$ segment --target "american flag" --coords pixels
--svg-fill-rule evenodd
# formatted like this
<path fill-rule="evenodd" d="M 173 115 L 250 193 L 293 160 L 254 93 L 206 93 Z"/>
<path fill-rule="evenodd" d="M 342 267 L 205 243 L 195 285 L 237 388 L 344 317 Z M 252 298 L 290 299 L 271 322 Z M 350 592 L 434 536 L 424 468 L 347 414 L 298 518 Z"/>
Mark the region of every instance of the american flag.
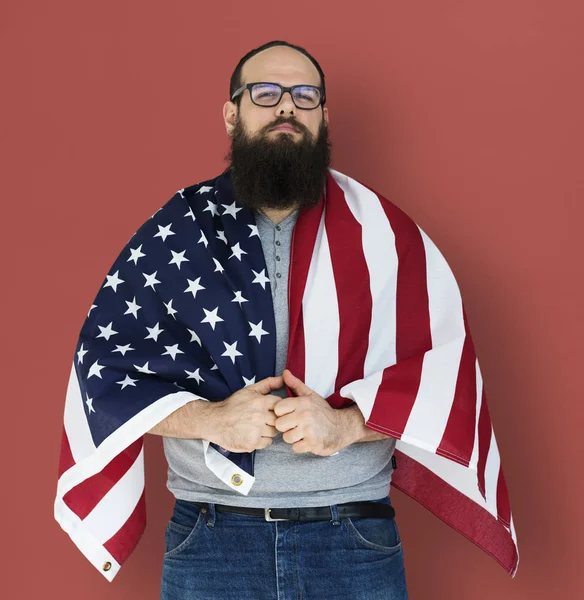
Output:
<path fill-rule="evenodd" d="M 397 439 L 395 453 L 397 464 L 390 484 L 406 493 L 497 560 L 514 577 L 520 559 L 507 490 L 487 403 L 484 386 L 457 282 L 444 257 L 423 230 L 397 206 L 367 186 L 331 168 L 326 176 L 326 195 L 316 207 L 301 211 L 293 233 L 289 278 L 289 341 L 287 367 L 336 409 L 356 403 L 368 427 Z M 236 200 L 228 169 L 215 178 L 182 189 L 138 229 L 116 259 L 92 303 L 80 333 L 67 388 L 55 512 L 55 518 L 88 560 L 111 582 L 137 544 L 145 528 L 143 435 L 167 416 L 193 399 L 219 401 L 245 386 L 275 374 L 275 324 L 270 284 L 253 212 Z M 226 485 L 246 496 L 254 484 L 254 453 L 235 453 L 203 440 L 206 466 Z"/>

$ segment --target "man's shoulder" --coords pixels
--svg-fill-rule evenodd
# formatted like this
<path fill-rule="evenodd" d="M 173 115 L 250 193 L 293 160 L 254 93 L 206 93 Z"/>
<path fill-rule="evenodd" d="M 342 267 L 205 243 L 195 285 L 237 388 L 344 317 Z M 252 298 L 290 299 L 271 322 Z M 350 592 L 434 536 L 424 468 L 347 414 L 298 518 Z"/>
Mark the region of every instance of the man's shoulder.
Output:
<path fill-rule="evenodd" d="M 208 206 L 209 201 L 213 202 L 214 197 L 210 196 L 215 188 L 219 178 L 225 175 L 226 171 L 211 178 L 205 179 L 178 189 L 149 217 L 142 222 L 130 240 L 134 244 L 153 235 L 162 235 L 164 240 L 166 235 L 173 234 L 171 229 L 169 234 L 164 234 L 164 227 L 168 228 L 174 219 L 191 216 L 195 221 L 195 213 Z"/>
<path fill-rule="evenodd" d="M 227 170 L 226 170 L 211 178 L 199 181 L 178 190 L 173 197 L 179 196 L 192 198 L 201 193 L 201 195 L 213 190 L 216 186 L 218 178 L 226 176 Z"/>
<path fill-rule="evenodd" d="M 370 185 L 354 177 L 333 169 L 329 169 L 330 174 L 335 182 L 343 192 L 346 202 L 359 205 L 359 212 L 363 214 L 363 210 L 374 210 L 375 205 L 382 208 L 389 220 L 394 222 L 399 221 L 404 224 L 415 225 L 414 220 L 394 201 Z"/>

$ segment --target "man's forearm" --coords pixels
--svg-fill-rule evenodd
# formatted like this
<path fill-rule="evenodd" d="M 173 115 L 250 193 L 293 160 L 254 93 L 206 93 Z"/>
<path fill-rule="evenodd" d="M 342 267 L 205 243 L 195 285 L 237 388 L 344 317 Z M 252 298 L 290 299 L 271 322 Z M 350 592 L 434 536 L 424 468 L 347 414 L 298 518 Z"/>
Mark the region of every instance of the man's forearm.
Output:
<path fill-rule="evenodd" d="M 204 400 L 197 399 L 186 404 L 169 415 L 149 431 L 149 433 L 166 437 L 189 439 L 206 439 L 206 435 L 209 425 L 209 414 L 212 409 L 211 403 Z"/>
<path fill-rule="evenodd" d="M 367 427 L 363 416 L 356 403 L 346 408 L 341 409 L 346 419 L 345 425 L 349 444 L 359 442 L 367 442 L 385 439 L 391 436 L 375 431 Z"/>

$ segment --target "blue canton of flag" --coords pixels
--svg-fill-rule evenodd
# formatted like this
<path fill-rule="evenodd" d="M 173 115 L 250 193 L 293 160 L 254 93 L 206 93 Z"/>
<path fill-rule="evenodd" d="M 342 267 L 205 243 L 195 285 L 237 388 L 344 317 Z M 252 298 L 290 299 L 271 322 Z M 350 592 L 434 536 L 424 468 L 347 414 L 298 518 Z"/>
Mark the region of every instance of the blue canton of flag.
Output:
<path fill-rule="evenodd" d="M 183 389 L 209 401 L 222 400 L 246 385 L 275 374 L 275 325 L 269 279 L 253 213 L 233 199 L 229 178 L 222 177 L 180 190 L 135 233 L 112 266 L 92 305 L 81 331 L 75 364 L 83 398 L 86 416 L 94 443 L 98 446 L 119 428 L 162 397 Z M 249 453 L 231 453 L 211 444 L 253 476 L 253 466 Z"/>

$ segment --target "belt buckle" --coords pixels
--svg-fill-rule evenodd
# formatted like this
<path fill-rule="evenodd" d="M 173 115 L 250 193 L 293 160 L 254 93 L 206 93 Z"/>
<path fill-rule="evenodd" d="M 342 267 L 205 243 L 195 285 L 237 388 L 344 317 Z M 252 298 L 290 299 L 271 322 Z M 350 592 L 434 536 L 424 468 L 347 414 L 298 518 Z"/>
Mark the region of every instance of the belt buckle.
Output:
<path fill-rule="evenodd" d="M 264 513 L 266 522 L 267 521 L 284 521 L 289 520 L 291 519 L 283 518 L 272 518 L 269 513 L 273 509 L 269 508 L 264 508 Z"/>

